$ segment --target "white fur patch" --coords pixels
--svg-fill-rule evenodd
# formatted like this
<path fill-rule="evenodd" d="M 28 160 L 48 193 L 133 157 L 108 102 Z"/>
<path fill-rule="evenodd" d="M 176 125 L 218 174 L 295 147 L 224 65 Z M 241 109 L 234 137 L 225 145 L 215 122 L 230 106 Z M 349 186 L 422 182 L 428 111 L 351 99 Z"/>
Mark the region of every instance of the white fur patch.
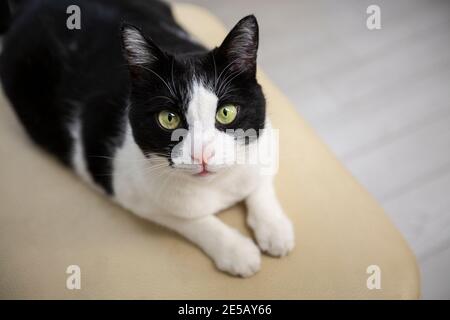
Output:
<path fill-rule="evenodd" d="M 84 149 L 82 139 L 82 127 L 80 122 L 78 118 L 71 124 L 70 131 L 73 139 L 72 160 L 72 164 L 74 168 L 76 173 L 85 181 L 92 185 L 94 185 L 91 177 L 88 171 L 85 159 Z"/>
<path fill-rule="evenodd" d="M 202 159 L 207 159 L 206 169 L 211 172 L 216 172 L 222 168 L 227 167 L 232 164 L 235 157 L 235 142 L 233 137 L 219 130 L 215 127 L 218 104 L 218 97 L 207 87 L 198 81 L 194 81 L 192 85 L 191 99 L 188 105 L 187 110 L 186 118 L 189 128 L 187 134 L 178 147 L 177 152 L 172 159 L 176 168 L 184 169 L 191 174 L 203 171 Z"/>
<path fill-rule="evenodd" d="M 217 107 L 218 97 L 210 89 L 206 87 L 200 82 L 194 81 L 192 88 L 191 99 L 188 106 L 186 118 L 190 129 L 198 128 L 204 131 L 211 130 L 215 128 L 215 116 Z"/>

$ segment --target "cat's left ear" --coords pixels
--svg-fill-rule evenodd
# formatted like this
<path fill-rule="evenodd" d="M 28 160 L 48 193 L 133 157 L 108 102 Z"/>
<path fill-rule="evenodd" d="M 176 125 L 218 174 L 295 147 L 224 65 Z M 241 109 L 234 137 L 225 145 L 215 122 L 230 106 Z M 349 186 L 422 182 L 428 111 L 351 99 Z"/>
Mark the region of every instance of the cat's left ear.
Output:
<path fill-rule="evenodd" d="M 144 71 L 143 67 L 151 65 L 165 58 L 165 55 L 153 41 L 145 37 L 141 31 L 141 30 L 134 26 L 127 24 L 122 24 L 122 39 L 124 54 L 133 77 Z"/>
<path fill-rule="evenodd" d="M 229 68 L 233 71 L 243 71 L 254 73 L 256 73 L 257 54 L 259 38 L 259 30 L 257 20 L 254 15 L 249 15 L 240 20 L 227 36 L 221 45 L 217 50 L 218 53 L 226 58 L 230 65 Z"/>

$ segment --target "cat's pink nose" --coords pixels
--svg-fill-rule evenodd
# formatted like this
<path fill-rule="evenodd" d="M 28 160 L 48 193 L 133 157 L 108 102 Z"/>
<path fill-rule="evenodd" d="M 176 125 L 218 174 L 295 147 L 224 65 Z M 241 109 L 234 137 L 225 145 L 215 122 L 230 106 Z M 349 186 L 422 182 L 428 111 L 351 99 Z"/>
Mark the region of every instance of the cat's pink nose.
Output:
<path fill-rule="evenodd" d="M 208 162 L 215 154 L 215 152 L 213 148 L 205 148 L 203 151 L 202 157 L 203 163 L 208 163 Z"/>
<path fill-rule="evenodd" d="M 202 151 L 201 155 L 199 154 L 191 154 L 191 159 L 198 163 L 207 164 L 210 159 L 215 155 L 215 151 L 213 148 L 207 147 L 205 148 L 203 148 Z"/>

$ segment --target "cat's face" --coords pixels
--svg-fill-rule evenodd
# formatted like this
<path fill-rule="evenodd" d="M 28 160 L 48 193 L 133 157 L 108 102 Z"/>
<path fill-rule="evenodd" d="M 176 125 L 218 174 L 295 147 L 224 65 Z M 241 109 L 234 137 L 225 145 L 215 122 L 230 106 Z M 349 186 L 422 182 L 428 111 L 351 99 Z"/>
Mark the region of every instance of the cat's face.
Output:
<path fill-rule="evenodd" d="M 150 40 L 137 29 L 126 25 L 123 30 L 124 47 L 132 78 L 129 114 L 130 123 L 135 141 L 146 156 L 165 158 L 171 167 L 194 176 L 207 176 L 236 164 L 238 157 L 249 150 L 252 140 L 257 139 L 259 130 L 265 127 L 265 101 L 261 88 L 256 80 L 256 60 L 258 44 L 258 27 L 256 19 L 251 15 L 240 21 L 228 35 L 221 46 L 209 52 L 175 57 L 163 52 Z"/>

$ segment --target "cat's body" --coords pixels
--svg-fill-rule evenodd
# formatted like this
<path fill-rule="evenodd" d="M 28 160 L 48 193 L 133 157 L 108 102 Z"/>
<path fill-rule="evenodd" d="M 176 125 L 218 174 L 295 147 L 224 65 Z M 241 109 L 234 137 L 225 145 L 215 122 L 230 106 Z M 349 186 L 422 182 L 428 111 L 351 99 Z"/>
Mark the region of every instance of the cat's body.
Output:
<path fill-rule="evenodd" d="M 22 0 L 6 36 L 0 63 L 0 74 L 5 92 L 29 135 L 35 142 L 77 172 L 84 180 L 104 192 L 121 205 L 138 215 L 174 230 L 200 246 L 215 262 L 220 269 L 236 275 L 250 276 L 260 268 L 260 253 L 254 243 L 217 219 L 214 214 L 244 199 L 249 210 L 248 221 L 262 250 L 274 255 L 286 255 L 294 245 L 292 227 L 278 203 L 272 187 L 272 174 L 262 174 L 258 164 L 227 162 L 232 155 L 269 149 L 270 136 L 261 129 L 270 129 L 265 113 L 265 100 L 255 78 L 257 39 L 257 25 L 254 17 L 243 18 L 219 48 L 209 51 L 193 40 L 174 20 L 169 7 L 160 2 L 140 0 L 124 1 L 90 0 Z M 68 30 L 66 8 L 77 4 L 81 9 L 81 30 Z M 258 134 L 254 140 L 239 144 L 239 136 L 228 129 L 256 130 Z M 172 138 L 177 131 L 181 131 L 182 140 Z"/>

